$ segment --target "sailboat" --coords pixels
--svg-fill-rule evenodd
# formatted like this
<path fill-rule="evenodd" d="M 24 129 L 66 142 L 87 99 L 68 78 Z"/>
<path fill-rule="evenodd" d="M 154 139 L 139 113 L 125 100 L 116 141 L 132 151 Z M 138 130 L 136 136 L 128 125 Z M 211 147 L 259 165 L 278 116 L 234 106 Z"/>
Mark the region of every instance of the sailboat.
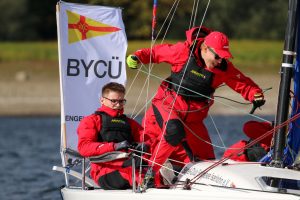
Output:
<path fill-rule="evenodd" d="M 299 78 L 299 64 L 300 58 L 299 53 L 297 59 L 296 66 L 294 66 L 295 49 L 297 42 L 296 34 L 300 32 L 299 19 L 299 11 L 300 6 L 297 0 L 289 0 L 288 23 L 287 22 L 285 41 L 281 71 L 281 77 L 275 126 L 273 130 L 269 131 L 260 137 L 248 144 L 245 148 L 250 146 L 271 134 L 275 133 L 274 148 L 264 159 L 269 159 L 269 162 L 237 162 L 230 160 L 230 156 L 219 160 L 192 162 L 187 164 L 181 171 L 177 177 L 177 181 L 168 189 L 164 189 L 150 188 L 143 192 L 139 191 L 135 184 L 131 190 L 104 190 L 100 188 L 86 174 L 87 169 L 86 162 L 92 158 L 84 158 L 75 150 L 70 148 L 66 143 L 66 138 L 72 134 L 66 134 L 65 118 L 66 119 L 65 109 L 62 106 L 62 143 L 61 148 L 62 162 L 63 166 L 54 166 L 52 170 L 63 172 L 65 176 L 65 186 L 61 188 L 62 198 L 66 200 L 95 199 L 105 198 L 106 199 L 162 199 L 171 198 L 175 200 L 180 199 L 186 199 L 190 200 L 195 199 L 259 199 L 283 199 L 287 200 L 300 199 L 300 177 L 299 164 L 295 162 L 299 147 L 299 139 L 285 139 L 288 125 L 293 127 L 288 130 L 291 137 L 300 132 L 294 122 L 298 120 L 300 115 L 295 108 L 290 117 L 288 106 L 290 101 L 289 94 L 294 70 L 294 87 L 298 88 L 300 83 L 296 82 Z M 66 90 L 61 71 L 61 91 Z M 172 173 L 165 175 L 166 180 L 170 180 L 174 178 Z M 110 155 L 102 155 L 99 159 L 110 159 Z M 80 186 L 77 180 L 73 186 L 70 180 L 73 178 L 80 181 Z M 287 141 L 290 152 L 284 148 Z M 76 66 L 69 63 L 77 73 Z M 64 4 L 71 5 L 60 1 L 60 7 Z M 62 67 L 61 55 L 60 57 L 60 67 Z M 117 151 L 116 156 L 122 156 Z M 244 150 L 242 149 L 235 152 L 238 153 Z M 65 96 L 61 102 L 65 102 Z M 293 105 L 297 105 L 297 100 Z M 72 118 L 75 122 L 77 118 Z"/>

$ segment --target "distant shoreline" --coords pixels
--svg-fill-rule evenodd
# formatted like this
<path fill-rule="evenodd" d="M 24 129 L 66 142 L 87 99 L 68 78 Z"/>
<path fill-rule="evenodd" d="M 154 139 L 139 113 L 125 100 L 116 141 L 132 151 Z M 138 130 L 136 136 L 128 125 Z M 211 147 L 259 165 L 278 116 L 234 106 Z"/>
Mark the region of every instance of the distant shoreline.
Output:
<path fill-rule="evenodd" d="M 42 81 L 37 81 L 25 80 L 23 81 L 14 81 L 4 82 L 0 81 L 0 116 L 60 116 L 60 102 L 59 81 L 48 80 Z M 267 101 L 265 106 L 262 107 L 262 110 L 257 110 L 256 114 L 261 115 L 274 115 L 277 107 L 277 96 L 279 81 L 279 77 L 270 75 L 263 74 L 261 75 L 249 75 L 263 88 L 274 87 L 271 91 L 266 92 L 265 95 Z M 251 109 L 251 105 L 245 106 L 238 105 L 225 100 L 217 99 L 210 111 L 210 114 L 227 115 L 234 115 L 247 114 Z M 218 89 L 215 95 L 222 96 L 240 101 L 245 101 L 238 95 L 227 87 L 223 87 Z M 132 93 L 127 97 L 128 101 L 125 111 L 127 113 L 132 113 L 139 90 L 139 88 L 136 88 L 131 91 Z M 141 109 L 145 102 L 140 102 L 136 111 Z M 154 93 L 156 91 L 157 85 L 152 87 L 150 92 Z M 216 101 L 222 101 L 222 103 Z M 234 106 L 234 109 L 230 108 Z"/>

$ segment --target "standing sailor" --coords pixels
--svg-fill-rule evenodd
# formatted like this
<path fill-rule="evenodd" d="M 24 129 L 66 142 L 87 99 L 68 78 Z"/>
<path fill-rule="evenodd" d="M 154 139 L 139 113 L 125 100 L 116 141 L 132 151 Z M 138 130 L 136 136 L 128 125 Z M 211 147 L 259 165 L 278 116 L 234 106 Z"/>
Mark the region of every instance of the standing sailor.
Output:
<path fill-rule="evenodd" d="M 163 44 L 157 45 L 152 48 L 141 49 L 132 54 L 127 57 L 127 64 L 130 68 L 135 69 L 139 63 L 146 64 L 150 62 L 157 63 L 165 62 L 171 64 L 171 76 L 161 83 L 155 96 L 152 101 L 152 105 L 146 113 L 144 119 L 145 128 L 145 133 L 154 139 L 152 146 L 153 151 L 150 160 L 156 163 L 151 170 L 157 173 L 163 163 L 169 158 L 173 158 L 178 159 L 186 163 L 192 160 L 211 159 L 215 158 L 209 135 L 203 121 L 207 116 L 208 111 L 213 102 L 213 96 L 215 89 L 224 83 L 236 92 L 240 93 L 245 100 L 252 102 L 258 106 L 262 106 L 265 102 L 262 90 L 251 79 L 247 77 L 234 66 L 228 59 L 232 57 L 229 48 L 229 42 L 227 36 L 220 32 L 210 30 L 204 27 L 195 27 L 185 32 L 187 39 L 185 42 L 179 42 L 175 44 Z"/>

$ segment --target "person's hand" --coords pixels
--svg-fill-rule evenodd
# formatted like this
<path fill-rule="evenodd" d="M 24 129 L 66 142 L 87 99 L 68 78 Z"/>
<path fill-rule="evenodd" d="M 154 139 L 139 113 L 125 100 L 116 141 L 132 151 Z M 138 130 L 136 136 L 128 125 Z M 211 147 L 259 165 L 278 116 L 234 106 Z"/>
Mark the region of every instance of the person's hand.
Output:
<path fill-rule="evenodd" d="M 126 59 L 128 67 L 132 69 L 137 69 L 138 61 L 138 60 L 137 56 L 133 55 L 129 55 L 127 58 L 127 61 Z"/>
<path fill-rule="evenodd" d="M 130 146 L 129 142 L 127 140 L 117 143 L 115 143 L 114 146 L 115 151 L 124 150 L 124 149 L 128 149 Z"/>
<path fill-rule="evenodd" d="M 138 143 L 135 147 L 134 149 L 141 152 L 149 152 L 149 146 L 146 144 L 142 142 L 143 143 Z"/>
<path fill-rule="evenodd" d="M 256 93 L 254 96 L 254 98 L 253 103 L 252 101 L 254 107 L 260 107 L 264 105 L 265 103 L 264 97 L 263 93 Z"/>

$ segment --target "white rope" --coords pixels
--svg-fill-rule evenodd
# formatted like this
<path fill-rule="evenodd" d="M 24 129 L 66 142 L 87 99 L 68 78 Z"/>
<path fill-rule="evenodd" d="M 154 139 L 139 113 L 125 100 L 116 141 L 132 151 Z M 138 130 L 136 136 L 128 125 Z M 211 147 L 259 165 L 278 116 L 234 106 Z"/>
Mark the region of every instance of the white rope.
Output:
<path fill-rule="evenodd" d="M 150 104 L 151 103 L 153 98 L 154 98 L 156 94 L 154 94 L 146 103 L 136 114 L 136 115 L 132 117 L 132 119 L 136 119 L 136 117 L 140 115 L 143 110 L 145 110 L 146 106 Z"/>
<path fill-rule="evenodd" d="M 145 152 L 134 149 L 129 148 L 129 150 L 139 153 L 146 154 L 146 155 L 150 155 L 150 156 L 153 154 Z M 187 163 L 177 160 L 168 158 L 168 160 L 174 162 L 185 165 L 186 163 L 187 165 Z"/>
<path fill-rule="evenodd" d="M 199 1 L 200 0 L 197 0 L 197 4 L 196 2 L 195 4 L 196 0 L 194 0 L 193 4 L 192 13 L 191 15 L 189 29 L 190 29 L 195 26 L 195 24 L 197 16 Z"/>
<path fill-rule="evenodd" d="M 148 69 L 149 69 L 147 73 L 146 71 L 147 76 L 146 80 L 141 91 L 139 95 L 139 99 L 141 95 L 143 90 L 144 90 L 144 86 L 148 83 L 147 92 L 145 100 L 146 100 L 145 105 L 143 108 L 143 109 L 147 110 L 148 104 L 149 106 L 149 101 L 147 102 L 149 91 L 149 83 L 151 72 L 154 66 L 152 62 L 152 49 L 162 29 L 162 28 L 166 22 L 168 17 L 169 17 L 172 10 L 174 8 L 174 11 L 170 20 L 168 27 L 164 36 L 162 40 L 162 43 L 165 38 L 167 32 L 174 17 L 174 14 L 177 8 L 180 1 L 181 0 L 176 0 L 178 1 L 175 1 L 167 17 L 157 35 L 157 36 L 154 41 L 151 42 L 150 55 L 150 63 Z M 146 127 L 145 123 L 144 125 L 144 129 L 142 137 L 144 138 Z M 146 123 L 147 118 L 146 114 L 144 120 Z M 130 88 L 130 90 L 132 86 L 134 82 L 132 82 Z M 134 80 L 136 80 L 138 73 L 137 74 Z M 135 106 L 134 111 L 136 107 L 136 106 Z M 175 6 L 175 8 L 173 7 Z M 137 103 L 135 104 L 137 105 Z M 153 168 L 153 165 L 152 166 Z M 141 169 L 140 170 L 141 172 Z M 140 174 L 141 176 L 141 173 Z"/>
<path fill-rule="evenodd" d="M 135 113 L 135 111 L 138 105 L 138 103 L 142 95 L 142 93 L 144 89 L 146 86 L 146 85 L 149 81 L 145 81 L 143 85 L 141 90 L 140 91 L 137 99 L 133 110 L 132 110 L 130 118 L 132 118 L 134 113 Z M 146 99 L 145 97 L 146 102 L 145 106 L 149 105 L 147 103 L 148 95 L 149 89 L 148 91 L 149 85 L 147 88 L 147 92 Z M 140 71 L 140 70 L 141 69 L 137 70 Z M 148 76 L 147 79 L 148 80 Z M 146 110 L 146 107 L 145 108 Z"/>
<path fill-rule="evenodd" d="M 176 100 L 177 99 L 179 90 L 180 90 L 184 75 L 185 75 L 187 68 L 185 68 L 183 74 L 182 78 L 181 78 L 179 86 L 176 92 L 176 94 L 174 100 L 171 105 L 171 112 L 169 112 L 169 114 L 167 118 L 166 123 L 164 127 L 158 144 L 158 148 L 157 148 L 155 153 L 154 160 L 155 162 L 158 152 L 158 151 L 160 147 L 163 136 L 164 135 L 166 130 L 165 130 L 169 122 L 170 117 L 175 104 Z M 205 17 L 206 13 L 207 10 L 210 3 L 210 0 L 209 1 L 206 8 L 205 12 L 202 19 L 200 27 L 201 27 Z M 191 58 L 192 52 L 192 51 L 190 51 L 190 54 L 187 62 L 188 64 Z M 197 34 L 197 37 L 200 31 L 200 28 L 199 31 Z M 154 164 L 152 162 L 152 168 Z"/>
<path fill-rule="evenodd" d="M 150 77 L 154 77 L 160 80 L 164 80 L 164 79 L 154 75 L 151 73 L 154 66 L 152 59 L 153 47 L 167 20 L 170 16 L 170 20 L 163 37 L 161 42 L 162 44 L 169 29 L 171 23 L 174 18 L 175 13 L 178 7 L 180 0 L 176 0 L 173 5 L 166 19 L 160 29 L 155 39 L 151 41 L 150 54 L 150 60 L 149 64 L 148 71 L 145 71 L 140 68 L 133 81 L 129 88 L 131 88 L 136 78 L 140 72 L 147 74 L 147 77 L 141 90 L 138 96 L 138 100 L 140 99 L 142 92 L 147 84 L 147 91 L 145 104 L 142 109 L 147 110 L 149 104 L 152 100 L 147 100 L 149 95 L 149 91 Z M 167 118 L 167 122 L 162 131 L 162 133 L 152 161 L 151 167 L 153 167 L 155 162 L 161 143 L 167 124 L 169 120 L 175 104 L 176 98 L 177 100 L 179 89 L 183 88 L 189 91 L 191 91 L 189 88 L 185 88 L 181 86 L 183 79 L 184 75 L 183 75 L 178 86 L 174 100 L 171 105 L 171 110 Z M 226 149 L 226 147 L 214 122 L 211 116 L 210 116 L 213 123 L 221 141 L 223 145 L 223 147 L 215 145 L 210 142 L 206 141 L 197 135 L 179 118 L 186 128 L 196 137 L 202 141 L 207 143 L 215 147 L 219 148 Z M 192 90 L 196 95 L 204 96 L 209 99 L 215 101 L 240 112 L 251 116 L 259 119 L 263 121 L 269 121 L 252 114 L 249 114 L 248 112 L 237 109 L 237 108 L 218 100 L 207 97 Z M 194 7 L 198 7 L 199 1 L 197 1 L 196 6 L 194 1 L 192 16 L 194 16 L 194 19 L 191 19 L 190 24 L 195 24 L 197 14 L 197 10 Z M 199 26 L 202 27 L 208 8 L 210 4 L 210 0 L 208 2 L 204 12 L 203 17 Z M 194 44 L 188 58 L 187 63 L 190 61 L 195 46 Z M 143 139 L 144 137 L 146 128 L 146 124 L 144 124 Z M 148 121 L 147 120 L 147 115 L 144 116 L 144 122 Z M 198 31 L 196 38 L 200 33 L 200 27 Z M 183 74 L 185 74 L 187 69 L 185 67 Z M 133 110 L 136 111 L 136 105 Z M 140 67 L 144 67 L 143 63 Z M 141 167 L 139 171 L 141 172 Z"/>
<path fill-rule="evenodd" d="M 144 107 L 146 111 L 148 108 L 148 104 L 147 100 L 149 95 L 149 91 L 150 75 L 152 70 L 154 66 L 154 64 L 152 64 L 152 55 L 153 51 L 152 50 L 156 40 L 162 28 L 161 28 L 154 41 L 151 42 L 150 53 L 150 63 L 148 69 L 147 76 L 144 86 L 147 82 L 147 89 L 145 101 L 146 101 Z M 142 136 L 142 137 L 144 141 L 144 137 L 146 128 L 146 124 L 144 122 L 143 126 L 144 128 Z M 174 13 L 175 13 L 176 10 L 178 6 L 178 4 L 180 0 L 177 1 L 176 0 L 172 7 L 173 8 L 176 3 L 177 2 L 178 2 L 174 10 Z M 169 25 L 166 31 L 167 32 L 172 20 L 173 20 L 174 15 L 173 13 Z M 141 179 L 141 173 L 142 169 L 140 166 L 140 171 L 139 175 Z M 145 122 L 147 121 L 147 117 L 145 114 L 144 121 Z M 143 90 L 142 89 L 139 96 L 141 96 L 141 94 Z M 170 11 L 169 13 L 172 11 L 170 9 Z M 152 166 L 153 168 L 153 163 Z M 169 16 L 169 14 L 167 15 Z M 166 36 L 166 33 L 165 34 Z M 164 38 L 163 39 L 164 41 Z"/>
<path fill-rule="evenodd" d="M 174 19 L 175 11 L 177 10 L 180 0 L 179 0 L 175 1 L 175 2 L 172 7 L 172 10 L 175 4 L 175 6 L 174 11 L 172 15 L 166 30 L 162 40 L 161 43 L 162 44 L 166 36 L 172 21 Z"/>
<path fill-rule="evenodd" d="M 143 71 L 145 74 L 150 75 L 152 70 L 154 66 L 154 65 L 151 60 L 152 58 L 152 48 L 154 45 L 158 37 L 162 31 L 162 29 L 166 23 L 168 18 L 169 18 L 171 14 L 173 9 L 174 9 L 174 11 L 170 20 L 168 27 L 169 28 L 170 25 L 172 20 L 173 20 L 174 14 L 178 6 L 178 4 L 180 1 L 181 0 L 176 0 L 173 4 L 162 25 L 158 32 L 156 37 L 155 39 L 151 41 L 151 50 L 149 67 L 147 68 L 146 68 L 140 61 L 141 65 L 140 67 L 144 67 L 147 69 L 150 69 L 149 72 L 145 73 L 145 71 Z M 137 72 L 128 90 L 127 94 L 130 92 L 132 87 L 136 80 L 138 75 L 139 75 L 140 69 L 138 69 L 138 74 Z M 139 101 L 136 101 L 136 103 L 134 107 L 134 109 L 131 114 L 132 117 L 137 105 Z M 167 32 L 169 30 L 167 29 L 163 38 L 161 42 L 162 44 L 164 40 Z M 144 85 L 140 91 L 139 97 L 140 97 L 144 89 Z M 146 83 L 148 80 L 148 76 L 145 81 Z M 148 105 L 147 101 L 145 105 Z M 147 90 L 148 92 L 148 88 L 149 88 L 148 86 Z M 144 105 L 143 109 L 145 107 Z M 145 83 L 144 84 L 145 86 Z M 145 109 L 146 111 L 146 108 Z"/>
<path fill-rule="evenodd" d="M 194 26 L 194 24 L 193 17 L 191 17 L 195 15 L 194 14 L 196 8 L 195 7 L 195 2 L 197 1 L 194 0 L 193 3 L 191 16 L 190 20 L 189 29 L 192 29 L 190 28 Z"/>
<path fill-rule="evenodd" d="M 173 169 L 160 164 L 150 160 L 144 157 L 138 156 L 140 155 L 135 155 L 136 157 L 140 157 L 140 158 L 149 162 L 157 165 L 161 167 L 162 168 L 164 168 L 178 174 L 178 175 L 182 175 L 183 176 L 187 174 L 185 174 L 180 172 Z M 213 185 L 205 183 L 203 183 L 203 185 L 210 186 L 213 188 L 214 188 Z M 130 149 L 131 150 L 137 151 L 138 150 Z M 167 159 L 170 161 L 172 161 L 172 159 Z M 182 163 L 185 164 L 187 163 Z"/>
<path fill-rule="evenodd" d="M 226 149 L 226 146 L 224 142 L 218 129 L 212 116 L 209 114 L 209 116 L 213 124 L 215 129 L 222 144 L 225 149 Z"/>
<path fill-rule="evenodd" d="M 238 113 L 240 113 L 244 115 L 247 115 L 262 121 L 269 122 L 271 123 L 272 122 L 264 118 L 257 116 L 258 115 L 248 113 L 248 111 L 239 109 L 224 102 L 220 100 L 206 96 L 202 94 L 185 87 L 182 86 L 180 87 L 186 90 L 194 93 L 200 96 L 205 97 L 217 103 L 219 103 L 230 108 L 230 109 L 234 110 Z M 180 86 L 179 85 L 169 81 L 165 80 L 165 79 L 153 74 L 149 75 L 160 80 L 162 80 L 166 82 L 170 83 L 176 86 Z M 141 70 L 140 70 L 141 72 L 146 73 L 145 71 Z"/>

